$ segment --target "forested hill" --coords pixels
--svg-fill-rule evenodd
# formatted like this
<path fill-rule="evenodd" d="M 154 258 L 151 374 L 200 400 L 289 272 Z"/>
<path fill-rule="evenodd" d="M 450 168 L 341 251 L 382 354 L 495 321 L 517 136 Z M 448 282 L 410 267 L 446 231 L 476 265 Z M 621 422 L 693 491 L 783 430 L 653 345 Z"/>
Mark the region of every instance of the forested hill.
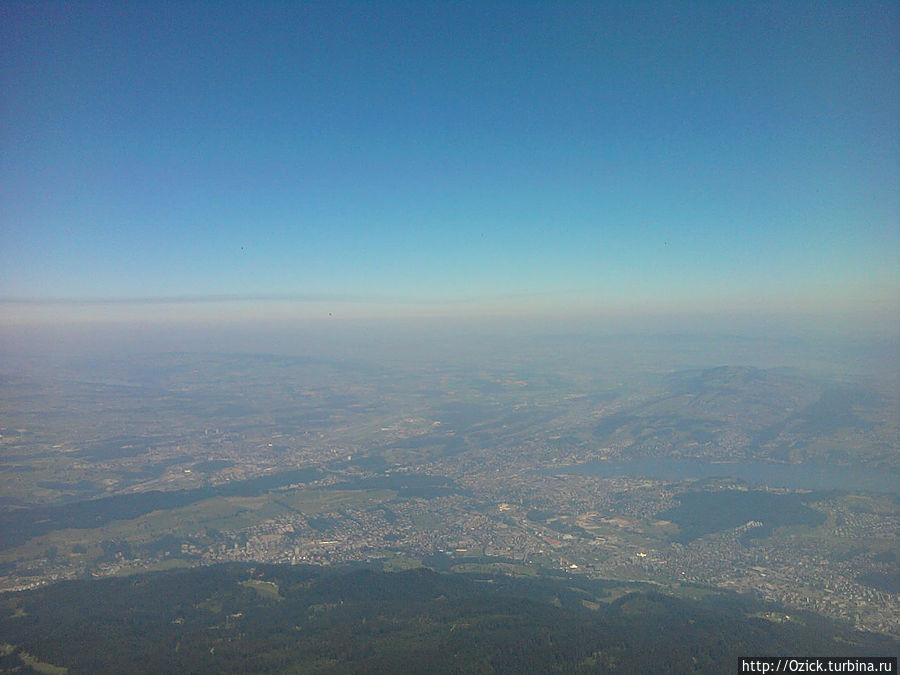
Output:
<path fill-rule="evenodd" d="M 445 574 L 422 568 L 394 574 L 357 569 L 233 564 L 119 578 L 65 582 L 31 591 L 0 596 L 0 672 L 26 672 L 51 665 L 66 668 L 70 673 L 127 672 L 280 672 L 303 673 L 407 672 L 485 673 L 614 672 L 734 672 L 740 655 L 897 655 L 900 644 L 887 638 L 859 632 L 813 615 L 785 615 L 776 608 L 733 595 L 710 595 L 703 601 L 674 598 L 612 582 L 606 583 L 573 578 L 522 578 Z"/>

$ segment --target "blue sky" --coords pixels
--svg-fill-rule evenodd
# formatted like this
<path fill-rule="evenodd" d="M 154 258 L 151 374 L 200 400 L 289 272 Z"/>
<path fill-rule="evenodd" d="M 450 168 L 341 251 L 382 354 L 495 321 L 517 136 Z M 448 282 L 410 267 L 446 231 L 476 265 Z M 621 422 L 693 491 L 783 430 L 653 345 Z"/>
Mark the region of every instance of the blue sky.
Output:
<path fill-rule="evenodd" d="M 105 305 L 136 318 L 153 307 L 211 303 L 240 315 L 248 306 L 338 308 L 356 313 L 482 309 L 679 312 L 723 309 L 840 311 L 863 305 L 886 312 L 897 310 L 900 203 L 900 50 L 897 3 L 663 3 L 6 3 L 0 9 L 0 312 L 6 316 L 90 314 Z"/>

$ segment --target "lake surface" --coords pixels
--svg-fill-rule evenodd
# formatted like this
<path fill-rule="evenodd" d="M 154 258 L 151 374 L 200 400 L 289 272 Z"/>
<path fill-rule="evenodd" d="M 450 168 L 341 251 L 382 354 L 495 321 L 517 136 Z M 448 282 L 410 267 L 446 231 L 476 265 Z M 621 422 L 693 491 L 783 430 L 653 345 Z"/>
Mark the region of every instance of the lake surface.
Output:
<path fill-rule="evenodd" d="M 762 461 L 713 462 L 696 459 L 643 458 L 633 460 L 619 461 L 605 460 L 548 469 L 546 473 L 586 475 L 608 478 L 622 477 L 629 478 L 650 478 L 660 480 L 676 480 L 718 478 L 734 478 L 755 486 L 792 489 L 863 491 L 900 494 L 900 474 L 861 467 L 844 467 L 832 465 L 810 464 L 789 465 Z"/>

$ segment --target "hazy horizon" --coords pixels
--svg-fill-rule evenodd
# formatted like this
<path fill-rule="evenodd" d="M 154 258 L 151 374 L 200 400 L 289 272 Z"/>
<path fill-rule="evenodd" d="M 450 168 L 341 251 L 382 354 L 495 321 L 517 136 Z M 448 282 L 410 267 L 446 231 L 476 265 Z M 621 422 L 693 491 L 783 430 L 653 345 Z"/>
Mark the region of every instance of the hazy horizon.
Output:
<path fill-rule="evenodd" d="M 0 324 L 100 321 L 273 320 L 321 317 L 520 316 L 572 318 L 736 314 L 897 315 L 900 211 L 897 68 L 900 64 L 895 3 L 693 4 L 377 3 L 179 5 L 6 3 L 0 25 L 0 80 L 3 84 L 0 181 Z"/>

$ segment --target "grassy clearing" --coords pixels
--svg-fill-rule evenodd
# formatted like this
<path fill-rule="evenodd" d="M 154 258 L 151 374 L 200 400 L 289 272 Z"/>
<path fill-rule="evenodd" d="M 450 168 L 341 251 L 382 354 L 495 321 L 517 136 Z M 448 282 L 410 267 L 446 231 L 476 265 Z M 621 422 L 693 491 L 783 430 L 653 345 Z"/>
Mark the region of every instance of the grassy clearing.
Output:
<path fill-rule="evenodd" d="M 423 566 L 420 559 L 398 553 L 391 553 L 383 560 L 382 569 L 386 572 L 401 572 L 410 569 L 415 569 Z"/>
<path fill-rule="evenodd" d="M 420 530 L 427 531 L 437 529 L 440 527 L 441 521 L 437 515 L 424 511 L 412 512 L 411 516 L 414 526 Z"/>
<path fill-rule="evenodd" d="M 271 581 L 257 580 L 248 580 L 240 582 L 240 585 L 252 589 L 257 592 L 259 596 L 265 599 L 270 599 L 280 601 L 284 599 L 281 595 L 279 587 L 277 583 Z"/>
<path fill-rule="evenodd" d="M 124 568 L 118 572 L 115 576 L 127 577 L 148 572 L 165 571 L 175 569 L 184 569 L 196 566 L 189 561 L 179 558 L 169 558 L 147 564 L 139 569 L 135 568 Z"/>
<path fill-rule="evenodd" d="M 29 654 L 25 652 L 20 652 L 19 656 L 23 663 L 35 671 L 44 675 L 65 675 L 69 672 L 67 668 L 58 666 L 40 661 Z"/>

